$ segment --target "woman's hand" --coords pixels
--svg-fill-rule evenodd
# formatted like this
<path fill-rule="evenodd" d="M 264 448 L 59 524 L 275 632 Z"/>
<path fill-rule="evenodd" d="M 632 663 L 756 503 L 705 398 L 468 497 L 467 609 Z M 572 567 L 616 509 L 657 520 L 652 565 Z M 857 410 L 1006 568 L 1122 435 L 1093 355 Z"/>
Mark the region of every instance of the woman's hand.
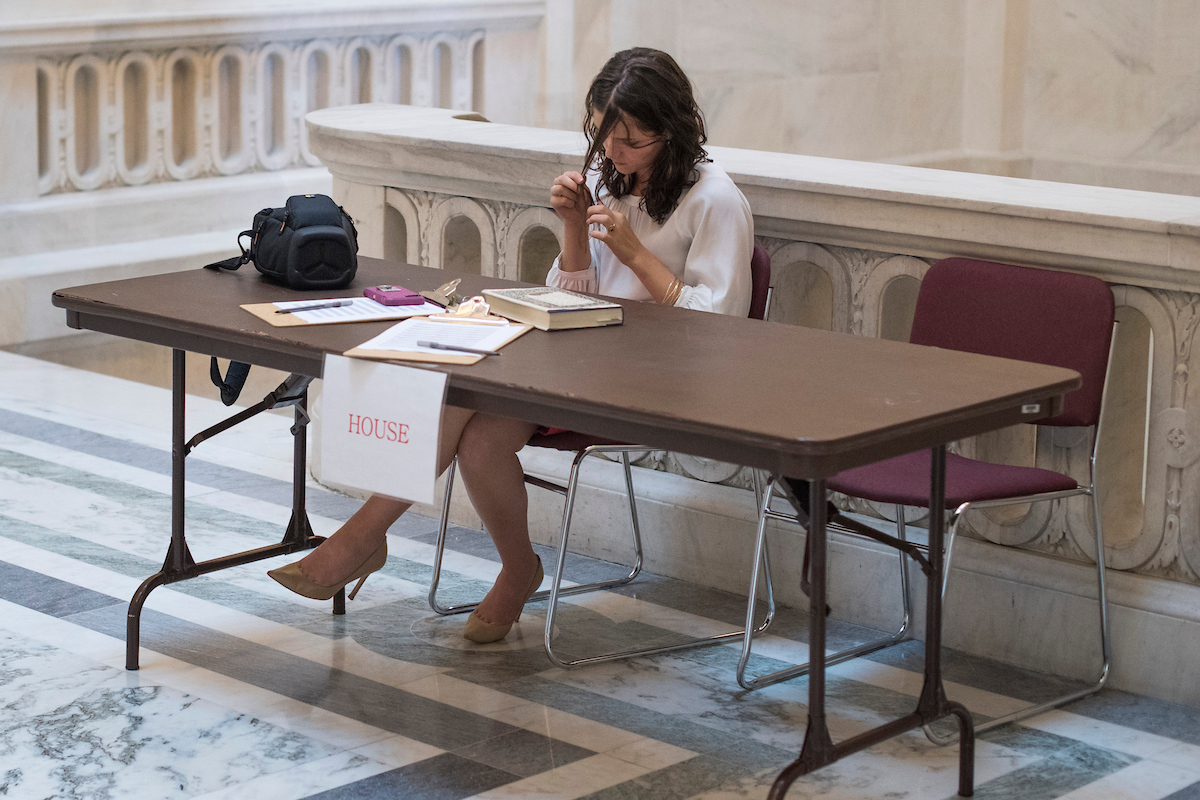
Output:
<path fill-rule="evenodd" d="M 636 263 L 645 251 L 643 244 L 633 231 L 627 219 L 622 213 L 603 204 L 596 204 L 589 207 L 586 222 L 588 226 L 599 225 L 600 229 L 590 229 L 587 235 L 604 243 L 621 263 L 637 271 Z"/>
<path fill-rule="evenodd" d="M 659 258 L 647 249 L 633 231 L 626 217 L 620 212 L 602 204 L 595 204 L 588 208 L 587 224 L 602 226 L 598 229 L 589 229 L 588 236 L 604 243 L 619 261 L 631 269 L 637 276 L 655 302 L 661 302 L 676 279 Z"/>
<path fill-rule="evenodd" d="M 568 171 L 557 177 L 551 188 L 551 205 L 564 223 L 564 245 L 559 261 L 559 268 L 566 272 L 574 272 L 586 270 L 591 266 L 590 245 L 587 235 L 587 210 L 592 201 L 590 192 L 581 173 L 573 171 Z"/>
<path fill-rule="evenodd" d="M 551 205 L 570 231 L 573 227 L 580 236 L 586 227 L 587 210 L 591 202 L 590 192 L 581 173 L 569 170 L 557 177 L 551 188 Z"/>

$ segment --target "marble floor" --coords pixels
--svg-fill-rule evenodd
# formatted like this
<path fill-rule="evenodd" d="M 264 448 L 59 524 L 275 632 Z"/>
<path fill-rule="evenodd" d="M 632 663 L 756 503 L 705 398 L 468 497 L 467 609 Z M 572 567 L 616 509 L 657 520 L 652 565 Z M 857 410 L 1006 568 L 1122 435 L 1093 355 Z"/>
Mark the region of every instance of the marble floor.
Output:
<path fill-rule="evenodd" d="M 463 617 L 438 618 L 426 604 L 435 521 L 414 514 L 390 531 L 388 566 L 370 579 L 345 616 L 286 592 L 263 574 L 283 558 L 225 571 L 155 590 L 144 614 L 140 672 L 124 671 L 124 609 L 137 584 L 163 562 L 170 512 L 169 394 L 165 389 L 0 352 L 0 798 L 559 798 L 759 798 L 801 745 L 805 719 L 805 679 L 745 694 L 732 682 L 737 652 L 729 646 L 571 671 L 553 669 L 541 649 L 542 604 L 531 605 L 507 642 L 479 647 L 460 638 Z M 976 752 L 977 798 L 1118 798 L 1200 800 L 1200 711 L 1109 691 L 1069 707 L 982 735 Z M 281 535 L 290 510 L 288 419 L 268 414 L 201 446 L 189 460 L 187 516 L 191 548 L 198 559 L 270 543 Z M 571 598 L 564 609 L 559 639 L 565 652 L 583 654 L 614 645 L 732 629 L 742 613 L 740 597 L 649 575 L 623 590 Z M 957 749 L 935 747 L 919 734 L 907 734 L 799 780 L 790 798 L 942 798 L 954 795 Z M 829 688 L 832 734 L 842 739 L 910 709 L 920 688 L 920 644 L 910 643 L 831 669 Z M 1062 691 L 1059 679 L 947 652 L 948 693 L 985 719 Z M 489 585 L 499 566 L 483 533 L 455 528 L 443 585 L 448 599 L 478 596 Z M 762 671 L 806 659 L 804 619 L 791 612 L 764 639 L 753 668 Z M 310 485 L 309 509 L 317 532 L 330 533 L 357 508 L 357 502 Z M 189 398 L 188 427 L 193 432 L 228 413 L 212 400 Z M 579 557 L 569 562 L 572 581 L 616 573 L 616 566 Z M 872 636 L 872 631 L 835 623 L 833 645 Z"/>

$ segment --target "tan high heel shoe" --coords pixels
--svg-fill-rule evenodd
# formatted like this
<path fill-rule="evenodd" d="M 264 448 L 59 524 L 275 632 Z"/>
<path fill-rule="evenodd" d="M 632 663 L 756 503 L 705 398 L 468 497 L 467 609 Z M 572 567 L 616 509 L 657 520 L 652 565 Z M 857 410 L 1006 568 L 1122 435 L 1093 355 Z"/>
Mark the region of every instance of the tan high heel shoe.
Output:
<path fill-rule="evenodd" d="M 340 590 L 357 579 L 357 584 L 347 597 L 352 600 L 370 574 L 382 568 L 386 562 L 387 554 L 386 538 L 373 553 L 350 575 L 343 581 L 328 585 L 317 583 L 302 572 L 299 561 L 268 571 L 268 575 L 286 588 L 305 597 L 318 600 L 329 600 Z"/>
<path fill-rule="evenodd" d="M 485 621 L 473 610 L 470 615 L 463 630 L 464 638 L 479 643 L 490 643 L 498 641 L 504 638 L 510 630 L 512 626 L 520 617 L 520 609 L 515 620 L 505 624 L 493 624 Z M 537 567 L 526 596 L 526 602 L 539 588 L 544 576 L 542 564 L 539 556 Z"/>

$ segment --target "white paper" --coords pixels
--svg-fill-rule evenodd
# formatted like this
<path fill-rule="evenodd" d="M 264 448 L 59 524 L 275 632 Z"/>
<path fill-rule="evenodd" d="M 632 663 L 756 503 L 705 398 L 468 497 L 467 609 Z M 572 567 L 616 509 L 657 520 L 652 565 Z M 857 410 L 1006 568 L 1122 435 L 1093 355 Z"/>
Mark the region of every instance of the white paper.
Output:
<path fill-rule="evenodd" d="M 280 309 L 299 308 L 344 299 L 351 299 L 353 304 L 296 313 L 293 316 L 307 323 L 322 323 L 343 322 L 360 320 L 397 319 L 440 313 L 445 309 L 426 301 L 421 304 L 394 306 L 386 306 L 366 297 L 334 298 L 279 302 L 272 304 Z"/>
<path fill-rule="evenodd" d="M 446 373 L 326 354 L 323 375 L 321 433 L 322 480 L 412 502 L 433 503 L 441 419 L 447 378 Z"/>
<path fill-rule="evenodd" d="M 425 353 L 446 355 L 447 351 L 417 345 L 418 340 L 485 350 L 493 350 L 503 346 L 512 335 L 512 325 L 499 326 L 448 322 L 436 322 L 425 319 L 410 319 L 393 326 L 378 336 L 358 346 L 358 349 Z"/>

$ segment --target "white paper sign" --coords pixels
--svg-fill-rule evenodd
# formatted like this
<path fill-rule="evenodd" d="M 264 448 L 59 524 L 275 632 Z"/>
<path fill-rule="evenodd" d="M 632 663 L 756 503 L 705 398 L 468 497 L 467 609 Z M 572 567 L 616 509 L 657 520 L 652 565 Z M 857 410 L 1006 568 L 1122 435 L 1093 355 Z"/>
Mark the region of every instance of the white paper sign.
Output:
<path fill-rule="evenodd" d="M 441 416 L 447 376 L 436 371 L 329 355 L 325 356 L 322 397 L 321 444 L 322 477 L 330 482 L 413 502 L 433 503 Z"/>

